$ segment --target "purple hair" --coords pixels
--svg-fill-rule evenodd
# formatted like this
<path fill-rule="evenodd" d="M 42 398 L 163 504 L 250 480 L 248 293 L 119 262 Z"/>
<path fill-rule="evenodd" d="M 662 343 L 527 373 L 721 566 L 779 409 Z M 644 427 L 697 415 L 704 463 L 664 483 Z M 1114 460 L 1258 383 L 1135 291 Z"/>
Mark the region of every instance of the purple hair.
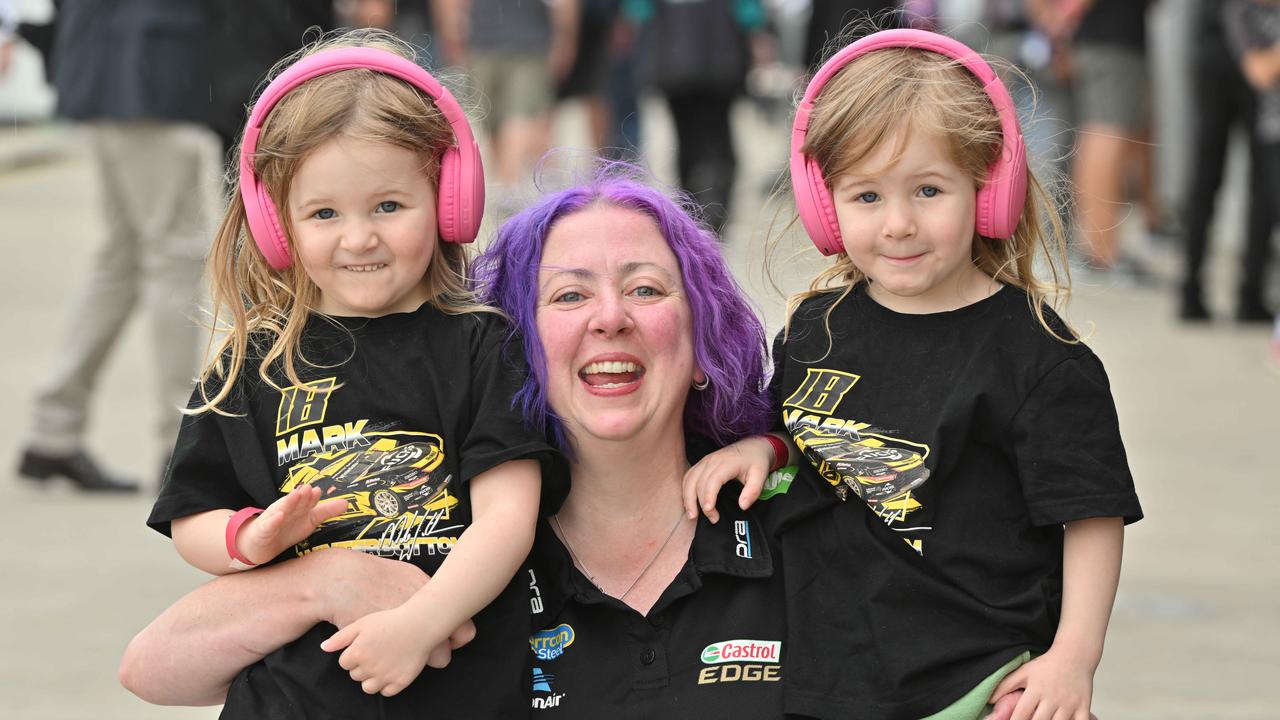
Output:
<path fill-rule="evenodd" d="M 748 435 L 764 432 L 768 428 L 769 405 L 765 389 L 767 348 L 764 328 L 731 274 L 714 233 L 695 220 L 689 209 L 693 203 L 681 195 L 674 198 L 640 179 L 640 170 L 620 163 L 605 165 L 589 182 L 546 195 L 510 219 L 500 228 L 497 238 L 473 266 L 484 301 L 507 312 L 523 343 L 531 374 L 512 402 L 532 426 L 545 428 L 561 450 L 569 450 L 567 432 L 548 404 L 546 394 L 547 363 L 536 325 L 539 265 L 549 232 L 560 219 L 598 204 L 636 210 L 653 219 L 679 262 L 685 294 L 691 307 L 694 357 L 710 383 L 704 391 L 691 390 L 684 414 L 685 432 L 704 436 L 722 445 Z"/>

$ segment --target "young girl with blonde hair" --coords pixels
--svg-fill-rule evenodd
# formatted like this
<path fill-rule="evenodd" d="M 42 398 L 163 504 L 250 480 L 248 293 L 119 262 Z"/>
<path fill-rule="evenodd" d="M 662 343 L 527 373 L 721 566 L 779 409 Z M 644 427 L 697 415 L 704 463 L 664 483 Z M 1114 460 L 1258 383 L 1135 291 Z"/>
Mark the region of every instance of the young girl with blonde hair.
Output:
<path fill-rule="evenodd" d="M 255 104 L 240 144 L 239 194 L 232 198 L 208 259 L 216 317 L 226 329 L 201 376 L 149 525 L 172 535 L 180 554 L 195 566 L 217 575 L 328 548 L 347 548 L 415 563 L 432 579 L 400 607 L 364 616 L 338 631 L 321 625 L 233 682 L 227 707 L 266 718 L 287 705 L 339 717 L 375 716 L 380 698 L 404 691 L 427 665 L 448 665 L 451 635 L 474 616 L 481 642 L 458 652 L 447 671 L 431 670 L 413 690 L 450 716 L 495 716 L 525 710 L 521 652 L 528 636 L 526 588 L 512 579 L 530 549 L 540 500 L 558 505 L 566 481 L 542 491 L 538 464 L 557 453 L 510 408 L 527 372 L 518 356 L 506 353 L 507 327 L 501 315 L 478 303 L 468 289 L 465 244 L 475 238 L 483 206 L 483 168 L 465 116 L 449 92 L 414 62 L 408 49 L 382 33 L 362 31 L 322 41 L 282 68 Z"/>
<path fill-rule="evenodd" d="M 804 458 L 791 485 L 770 483 L 782 547 L 788 592 L 787 711 L 806 717 L 975 719 L 988 713 L 988 703 L 1013 690 L 1024 689 L 1013 718 L 1088 718 L 1093 682 L 1118 581 L 1124 524 L 1141 518 L 1105 373 L 1100 362 L 1055 312 L 1068 292 L 1062 226 L 1042 187 L 1029 172 L 1013 104 L 991 67 L 962 43 L 925 31 L 899 30 L 873 34 L 838 52 L 814 77 L 797 112 L 792 139 L 792 177 L 800 218 L 819 251 L 837 258 L 790 306 L 788 324 L 775 343 L 773 391 L 779 434 L 748 439 L 708 457 L 686 477 L 686 505 L 714 515 L 713 497 L 727 479 L 743 479 L 742 505 L 757 498 L 766 474 L 797 452 Z"/>

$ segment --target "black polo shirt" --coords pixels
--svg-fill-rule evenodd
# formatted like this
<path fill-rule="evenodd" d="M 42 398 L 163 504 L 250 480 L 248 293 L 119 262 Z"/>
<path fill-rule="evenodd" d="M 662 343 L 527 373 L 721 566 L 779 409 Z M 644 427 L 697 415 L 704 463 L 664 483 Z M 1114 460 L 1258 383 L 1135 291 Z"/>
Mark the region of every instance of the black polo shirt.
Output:
<path fill-rule="evenodd" d="M 782 573 L 775 570 L 776 550 L 771 545 L 755 507 L 746 514 L 736 506 L 737 486 L 731 484 L 718 502 L 722 520 L 713 526 L 700 514 L 688 561 L 646 616 L 602 593 L 574 566 L 566 549 L 546 522 L 540 523 L 528 571 L 534 632 L 530 639 L 531 707 L 534 718 L 681 719 L 726 718 L 775 720 L 782 716 L 784 614 Z"/>

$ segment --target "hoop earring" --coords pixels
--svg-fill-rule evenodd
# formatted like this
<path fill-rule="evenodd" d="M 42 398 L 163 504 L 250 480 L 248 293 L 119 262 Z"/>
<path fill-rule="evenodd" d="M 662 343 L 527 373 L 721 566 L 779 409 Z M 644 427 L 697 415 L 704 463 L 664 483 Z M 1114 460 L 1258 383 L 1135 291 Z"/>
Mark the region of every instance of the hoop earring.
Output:
<path fill-rule="evenodd" d="M 702 391 L 708 388 L 710 383 L 708 378 L 704 376 L 701 382 L 694 380 L 691 384 L 692 388 L 698 391 Z"/>

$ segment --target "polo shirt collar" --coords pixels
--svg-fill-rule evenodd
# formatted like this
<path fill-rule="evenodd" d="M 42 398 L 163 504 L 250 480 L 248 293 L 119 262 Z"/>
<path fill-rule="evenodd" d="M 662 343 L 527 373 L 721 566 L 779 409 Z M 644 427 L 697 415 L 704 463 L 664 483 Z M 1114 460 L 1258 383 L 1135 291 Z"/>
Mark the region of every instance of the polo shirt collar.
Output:
<path fill-rule="evenodd" d="M 772 576 L 774 569 L 772 554 L 762 523 L 749 511 L 744 511 L 737 506 L 738 486 L 730 485 L 721 494 L 717 504 L 721 519 L 715 525 L 699 512 L 689 558 L 669 587 L 663 593 L 651 611 L 655 613 L 679 598 L 692 593 L 701 587 L 703 576 L 717 574 L 748 579 L 758 579 Z M 603 593 L 580 571 L 574 566 L 569 552 L 546 519 L 539 522 L 533 553 L 535 565 L 544 571 L 542 598 L 543 606 L 555 616 L 570 599 L 583 604 L 609 604 L 625 606 L 621 601 Z"/>

